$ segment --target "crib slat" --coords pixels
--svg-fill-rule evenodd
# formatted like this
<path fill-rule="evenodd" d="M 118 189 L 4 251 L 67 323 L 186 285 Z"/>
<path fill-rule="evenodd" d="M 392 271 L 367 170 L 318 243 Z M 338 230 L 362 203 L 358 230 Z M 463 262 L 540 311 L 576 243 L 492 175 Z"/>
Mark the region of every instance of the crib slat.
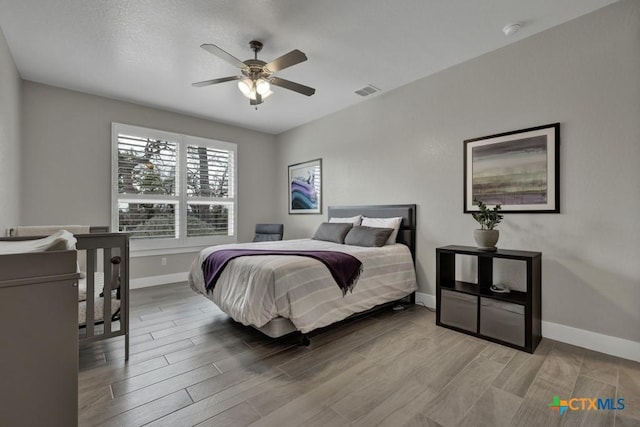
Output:
<path fill-rule="evenodd" d="M 92 278 L 99 264 L 103 264 L 104 278 L 105 287 L 103 291 L 106 296 L 103 300 L 103 321 L 104 329 L 95 331 L 95 304 L 92 300 L 87 307 L 92 311 L 87 313 L 87 318 L 94 321 L 86 323 L 86 335 L 80 339 L 81 345 L 119 336 L 124 336 L 125 342 L 125 360 L 128 360 L 129 352 L 129 276 L 129 236 L 124 233 L 97 233 L 93 233 L 75 235 L 77 240 L 76 247 L 80 249 L 87 249 L 87 274 Z M 121 294 L 119 320 L 119 327 L 114 331 L 111 320 L 112 313 L 111 298 L 111 290 L 117 286 L 117 277 L 120 277 Z M 111 255 L 117 255 L 121 256 L 120 272 L 111 271 Z M 95 292 L 95 281 L 92 279 L 92 292 Z M 103 250 L 102 259 L 97 254 Z"/>
<path fill-rule="evenodd" d="M 103 265 L 104 275 L 103 302 L 104 306 L 103 313 L 103 319 L 104 333 L 107 334 L 111 332 L 111 306 L 112 302 L 111 297 L 111 280 L 112 272 L 111 266 L 112 248 L 103 248 Z"/>
<path fill-rule="evenodd" d="M 86 337 L 89 338 L 94 336 L 94 305 L 95 301 L 94 297 L 95 293 L 95 282 L 96 260 L 96 249 L 87 249 L 86 252 L 86 294 L 86 308 L 85 313 Z"/>

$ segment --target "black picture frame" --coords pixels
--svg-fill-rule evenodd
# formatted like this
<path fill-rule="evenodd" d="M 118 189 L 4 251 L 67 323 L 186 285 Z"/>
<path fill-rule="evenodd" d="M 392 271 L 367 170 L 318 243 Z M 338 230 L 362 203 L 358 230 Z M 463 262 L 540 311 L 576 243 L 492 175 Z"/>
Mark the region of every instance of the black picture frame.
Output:
<path fill-rule="evenodd" d="M 288 195 L 289 214 L 322 214 L 322 158 L 299 163 L 288 166 Z"/>
<path fill-rule="evenodd" d="M 491 207 L 500 204 L 504 213 L 560 213 L 560 122 L 544 125 L 471 139 L 464 140 L 464 186 L 463 199 L 464 213 L 477 212 L 478 208 L 475 199 L 481 200 Z"/>

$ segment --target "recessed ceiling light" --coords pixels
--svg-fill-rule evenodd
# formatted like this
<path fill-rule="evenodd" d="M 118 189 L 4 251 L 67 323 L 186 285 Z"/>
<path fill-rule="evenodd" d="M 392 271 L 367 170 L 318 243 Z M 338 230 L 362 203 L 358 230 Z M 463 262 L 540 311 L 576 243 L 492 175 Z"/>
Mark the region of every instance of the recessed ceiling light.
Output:
<path fill-rule="evenodd" d="M 518 22 L 516 23 L 512 23 L 505 26 L 502 31 L 506 36 L 510 36 L 514 34 L 518 31 L 519 31 L 522 26 L 522 24 Z"/>

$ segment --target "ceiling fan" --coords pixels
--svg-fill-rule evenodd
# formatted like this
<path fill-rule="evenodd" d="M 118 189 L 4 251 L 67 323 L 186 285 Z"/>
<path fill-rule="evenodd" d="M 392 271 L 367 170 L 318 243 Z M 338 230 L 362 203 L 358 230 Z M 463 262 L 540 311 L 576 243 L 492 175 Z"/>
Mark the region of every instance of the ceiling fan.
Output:
<path fill-rule="evenodd" d="M 307 60 L 307 56 L 301 51 L 296 49 L 268 63 L 258 59 L 257 55 L 264 45 L 260 42 L 253 40 L 249 44 L 254 53 L 254 59 L 249 59 L 245 61 L 241 61 L 214 44 L 202 44 L 201 47 L 212 54 L 240 68 L 242 76 L 233 76 L 203 81 L 191 84 L 195 87 L 201 87 L 231 81 L 239 80 L 238 85 L 240 90 L 250 101 L 250 105 L 260 105 L 266 97 L 272 94 L 271 86 L 278 86 L 308 96 L 315 94 L 315 89 L 307 86 L 274 76 L 272 74 Z"/>

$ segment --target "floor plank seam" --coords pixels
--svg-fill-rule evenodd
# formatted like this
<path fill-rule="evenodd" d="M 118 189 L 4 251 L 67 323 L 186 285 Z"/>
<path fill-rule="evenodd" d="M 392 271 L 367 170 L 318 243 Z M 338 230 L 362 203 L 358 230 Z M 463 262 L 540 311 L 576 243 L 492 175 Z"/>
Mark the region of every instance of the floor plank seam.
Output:
<path fill-rule="evenodd" d="M 540 369 L 544 364 L 547 358 L 547 354 L 542 358 L 544 359 L 533 378 L 529 384 L 526 390 L 523 394 L 522 398 L 526 400 L 526 397 L 529 393 L 531 389 L 532 386 L 539 377 L 540 371 Z"/>
<path fill-rule="evenodd" d="M 328 409 L 333 411 L 341 417 L 351 422 L 349 423 L 352 424 L 356 420 L 351 420 L 348 416 L 340 411 L 339 408 L 334 408 L 335 404 L 330 406 L 326 409 Z"/>
<path fill-rule="evenodd" d="M 100 425 L 105 424 L 110 420 L 115 418 L 126 414 L 139 408 L 145 405 L 151 404 L 172 394 L 177 392 L 173 392 L 143 404 L 129 409 L 106 419 L 101 422 Z M 179 408 L 167 414 L 157 416 L 157 417 L 147 421 L 143 424 L 137 424 L 133 425 L 127 424 L 127 427 L 140 427 L 151 424 L 164 417 L 183 408 Z M 193 404 L 193 400 L 191 398 L 192 402 Z"/>
<path fill-rule="evenodd" d="M 250 408 L 254 410 L 257 415 L 262 418 L 263 417 L 269 414 L 264 414 L 259 411 L 250 401 L 250 399 L 248 399 L 244 401 Z"/>

